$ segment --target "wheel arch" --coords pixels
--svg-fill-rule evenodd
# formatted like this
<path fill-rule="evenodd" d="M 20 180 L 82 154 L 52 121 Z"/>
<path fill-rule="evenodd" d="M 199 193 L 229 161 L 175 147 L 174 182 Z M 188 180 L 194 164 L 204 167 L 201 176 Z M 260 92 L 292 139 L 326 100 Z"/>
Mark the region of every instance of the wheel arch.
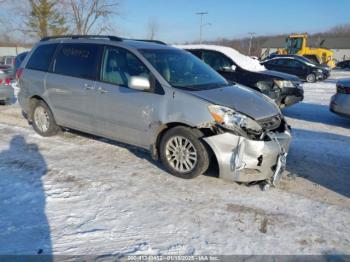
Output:
<path fill-rule="evenodd" d="M 209 128 L 200 128 L 192 126 L 179 122 L 169 122 L 171 123 L 164 124 L 160 126 L 157 133 L 156 138 L 154 142 L 151 146 L 151 153 L 152 157 L 154 160 L 158 160 L 160 156 L 159 157 L 160 143 L 162 138 L 165 134 L 166 132 L 175 127 L 181 126 L 186 127 L 193 129 L 195 129 L 202 133 L 202 137 L 206 137 L 210 136 L 215 135 L 214 131 L 213 131 Z M 210 145 L 208 145 L 206 141 L 202 139 L 202 141 L 207 149 L 210 157 L 211 159 L 211 164 L 214 163 L 217 165 L 217 159 L 215 154 Z"/>
<path fill-rule="evenodd" d="M 27 115 L 28 117 L 28 121 L 32 121 L 33 117 L 33 109 L 35 105 L 37 102 L 38 101 L 43 101 L 50 109 L 52 111 L 50 107 L 46 101 L 45 100 L 45 99 L 38 95 L 34 95 L 29 98 L 28 109 Z"/>

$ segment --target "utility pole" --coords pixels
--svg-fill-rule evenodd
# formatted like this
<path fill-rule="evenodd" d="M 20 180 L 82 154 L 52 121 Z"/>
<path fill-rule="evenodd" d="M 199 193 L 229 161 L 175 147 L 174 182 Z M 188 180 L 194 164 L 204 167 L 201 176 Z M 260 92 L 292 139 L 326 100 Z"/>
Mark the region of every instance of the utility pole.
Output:
<path fill-rule="evenodd" d="M 257 33 L 254 32 L 250 32 L 248 33 L 250 36 L 249 49 L 248 54 L 250 57 L 251 53 L 252 44 L 253 36 Z"/>
<path fill-rule="evenodd" d="M 202 31 L 204 26 L 203 23 L 203 16 L 208 14 L 208 12 L 198 12 L 194 14 L 199 15 L 200 15 L 200 34 L 199 41 L 201 45 L 202 43 Z"/>

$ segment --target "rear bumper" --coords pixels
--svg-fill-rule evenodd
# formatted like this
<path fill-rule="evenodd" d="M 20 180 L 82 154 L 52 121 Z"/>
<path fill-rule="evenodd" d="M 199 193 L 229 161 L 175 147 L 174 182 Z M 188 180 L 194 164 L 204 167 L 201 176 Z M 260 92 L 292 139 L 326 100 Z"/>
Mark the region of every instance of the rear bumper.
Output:
<path fill-rule="evenodd" d="M 350 117 L 350 94 L 342 94 L 336 93 L 338 94 L 333 95 L 331 99 L 330 106 L 330 111 L 336 114 L 347 117 Z"/>
<path fill-rule="evenodd" d="M 258 141 L 252 140 L 230 133 L 226 133 L 204 138 L 214 152 L 219 166 L 219 176 L 223 179 L 240 182 L 251 182 L 256 181 L 269 180 L 273 183 L 276 183 L 283 171 L 285 164 L 285 159 L 288 152 L 291 139 L 291 135 L 289 130 L 282 133 L 272 133 L 270 136 L 271 140 L 267 141 Z"/>

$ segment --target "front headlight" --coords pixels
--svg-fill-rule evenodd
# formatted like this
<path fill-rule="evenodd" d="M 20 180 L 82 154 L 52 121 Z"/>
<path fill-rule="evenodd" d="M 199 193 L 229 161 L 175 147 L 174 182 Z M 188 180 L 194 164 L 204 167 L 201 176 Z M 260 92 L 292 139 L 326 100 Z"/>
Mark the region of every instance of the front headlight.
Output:
<path fill-rule="evenodd" d="M 274 82 L 278 87 L 282 89 L 285 88 L 291 88 L 295 87 L 295 86 L 292 81 L 286 80 L 274 80 Z"/>
<path fill-rule="evenodd" d="M 214 120 L 220 125 L 228 129 L 233 130 L 237 130 L 237 128 L 242 129 L 245 131 L 250 130 L 258 133 L 262 132 L 262 127 L 254 120 L 249 117 L 239 113 L 230 108 L 224 107 L 225 106 L 214 105 L 210 105 L 208 108 Z"/>
<path fill-rule="evenodd" d="M 262 92 L 263 92 L 263 93 L 271 90 L 273 85 L 270 81 L 260 81 L 256 83 L 256 87 Z"/>

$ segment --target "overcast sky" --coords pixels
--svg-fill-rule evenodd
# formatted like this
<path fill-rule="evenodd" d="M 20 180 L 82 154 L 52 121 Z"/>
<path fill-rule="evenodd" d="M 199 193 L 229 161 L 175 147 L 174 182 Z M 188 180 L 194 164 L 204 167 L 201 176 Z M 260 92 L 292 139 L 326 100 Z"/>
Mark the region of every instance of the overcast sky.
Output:
<path fill-rule="evenodd" d="M 247 32 L 254 32 L 259 35 L 298 32 L 307 32 L 311 33 L 326 30 L 338 24 L 350 23 L 350 0 L 232 0 L 122 0 L 122 4 L 121 8 L 122 16 L 114 20 L 115 27 L 121 35 L 137 38 L 143 38 L 147 36 L 147 25 L 150 18 L 158 22 L 159 26 L 157 38 L 169 42 L 176 42 L 193 41 L 199 39 L 199 17 L 194 14 L 200 11 L 206 11 L 209 13 L 204 19 L 204 23 L 209 23 L 212 25 L 204 27 L 204 38 L 210 40 L 220 37 L 224 37 L 229 38 L 247 36 Z"/>

